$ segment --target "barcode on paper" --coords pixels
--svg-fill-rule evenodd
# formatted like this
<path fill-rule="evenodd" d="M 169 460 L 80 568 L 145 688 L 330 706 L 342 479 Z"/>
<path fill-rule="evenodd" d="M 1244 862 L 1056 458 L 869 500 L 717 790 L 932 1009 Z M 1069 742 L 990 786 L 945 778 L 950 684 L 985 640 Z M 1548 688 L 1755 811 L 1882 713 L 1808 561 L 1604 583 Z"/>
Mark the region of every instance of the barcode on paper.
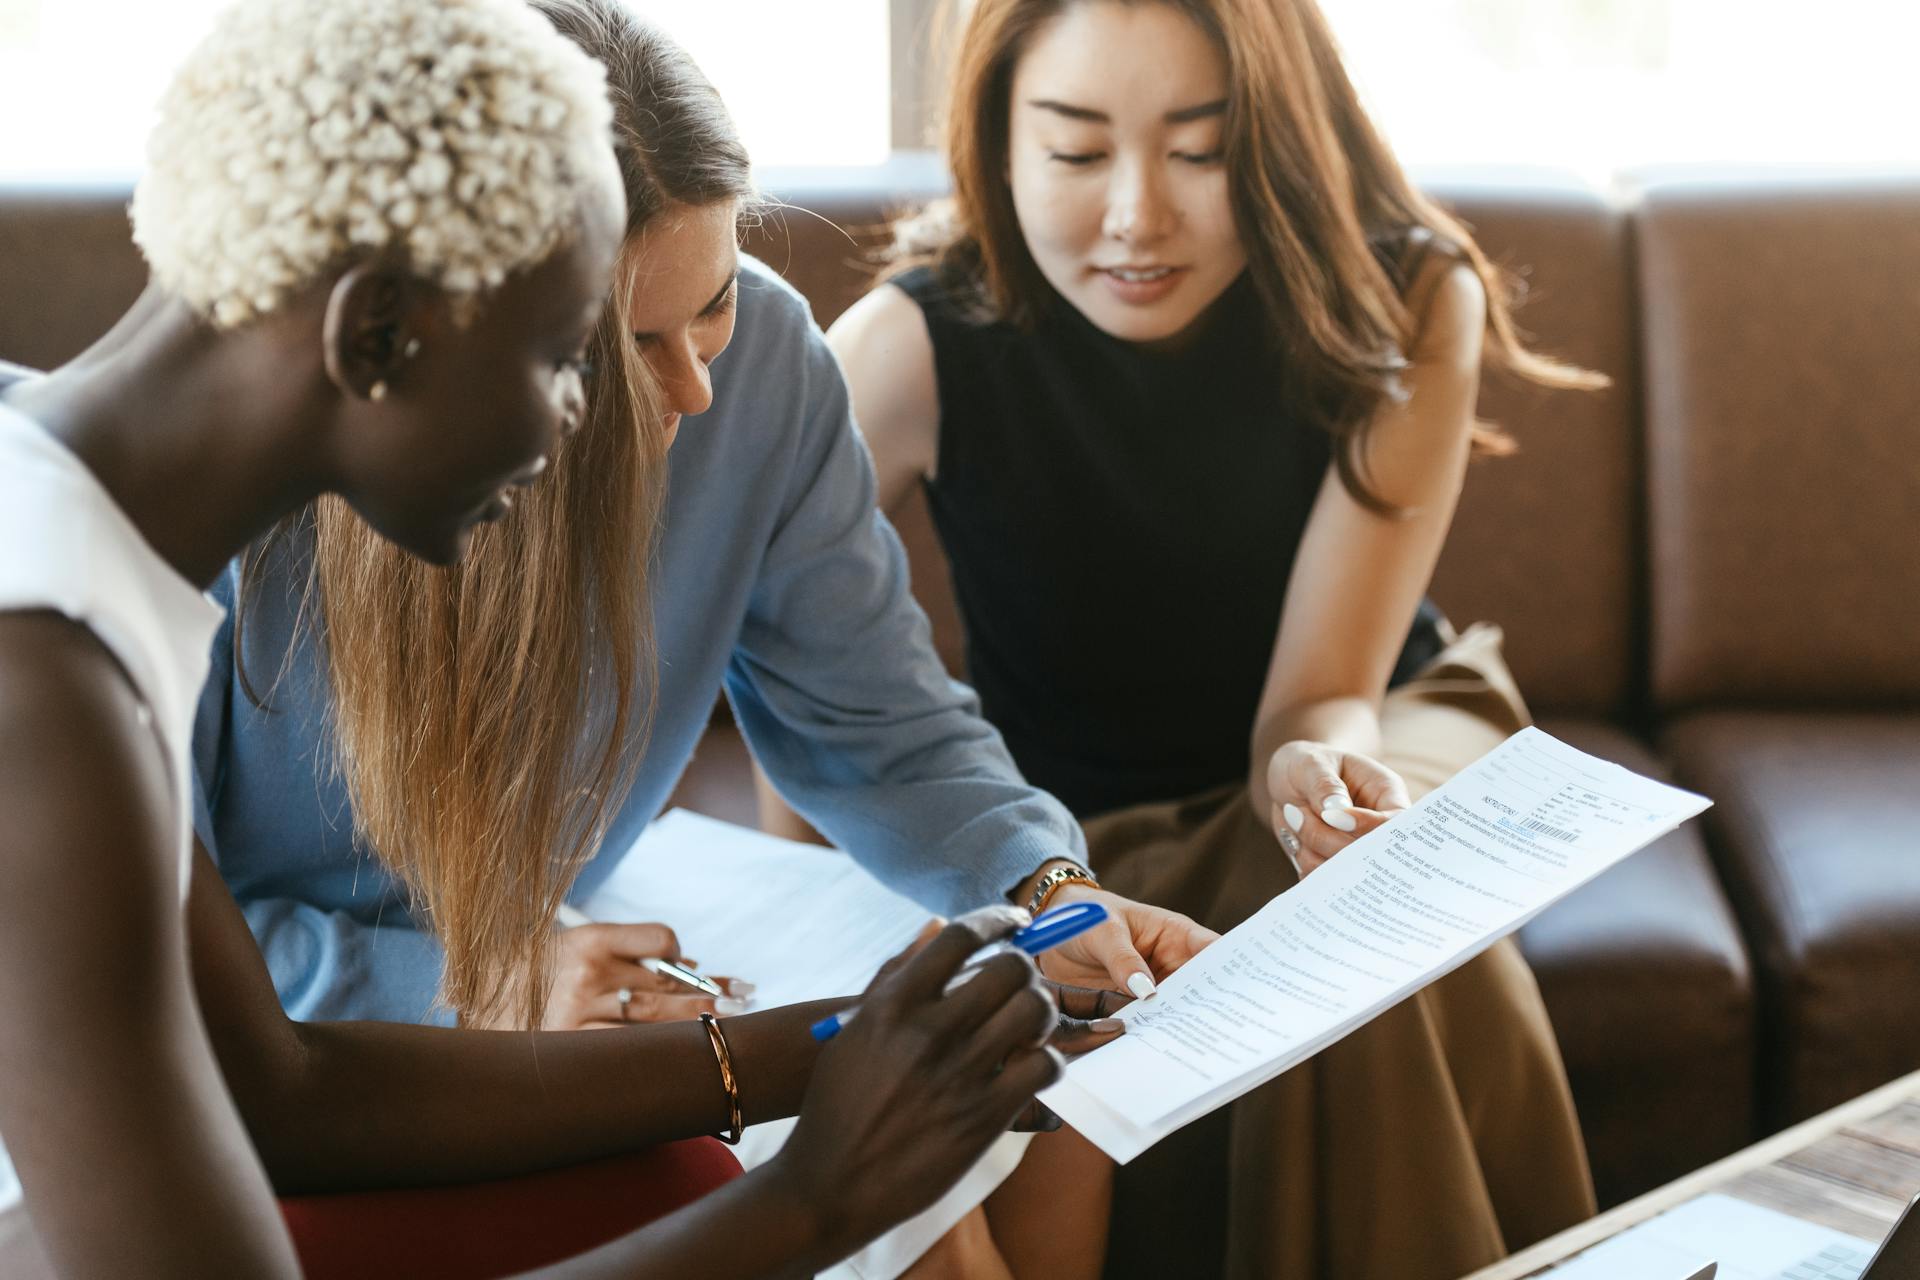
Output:
<path fill-rule="evenodd" d="M 1521 825 L 1527 829 L 1565 843 L 1576 843 L 1580 837 L 1576 832 L 1533 819 L 1521 819 Z"/>

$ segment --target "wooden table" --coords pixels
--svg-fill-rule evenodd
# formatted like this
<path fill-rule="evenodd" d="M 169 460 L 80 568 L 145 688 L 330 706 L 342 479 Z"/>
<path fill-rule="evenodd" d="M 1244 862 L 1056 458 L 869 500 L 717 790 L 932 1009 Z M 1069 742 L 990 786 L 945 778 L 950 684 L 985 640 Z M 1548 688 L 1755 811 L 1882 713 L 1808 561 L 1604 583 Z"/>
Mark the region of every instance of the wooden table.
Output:
<path fill-rule="evenodd" d="M 1869 1240 L 1882 1240 L 1910 1197 L 1920 1190 L 1920 1075 L 1917 1071 L 1559 1234 L 1473 1274 L 1464 1280 L 1524 1280 L 1639 1223 L 1707 1192 L 1719 1192 Z"/>

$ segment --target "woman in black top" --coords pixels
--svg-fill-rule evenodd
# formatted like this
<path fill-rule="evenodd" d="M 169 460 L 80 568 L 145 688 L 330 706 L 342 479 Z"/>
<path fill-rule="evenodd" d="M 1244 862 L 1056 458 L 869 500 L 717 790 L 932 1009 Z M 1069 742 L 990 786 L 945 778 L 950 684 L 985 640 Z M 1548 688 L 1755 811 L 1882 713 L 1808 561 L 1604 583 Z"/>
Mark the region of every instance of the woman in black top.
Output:
<path fill-rule="evenodd" d="M 1023 770 L 1086 820 L 1096 871 L 1119 890 L 1227 928 L 1526 723 L 1491 627 L 1456 636 L 1424 597 L 1471 453 L 1505 444 L 1473 415 L 1480 369 L 1490 363 L 1553 386 L 1599 381 L 1524 351 L 1514 336 L 1500 282 L 1466 232 L 1416 193 L 1363 115 L 1312 0 L 980 0 L 959 49 L 948 112 L 955 198 L 902 227 L 909 268 L 855 306 L 832 329 L 889 509 L 925 484 L 967 628 L 970 675 Z M 1460 1275 L 1593 1212 L 1592 1190 L 1561 1062 L 1531 973 L 1508 942 L 1299 1069 L 1162 1144 L 1120 1174 L 1108 1257 L 1144 1271 L 1416 1280 Z M 1096 1219 L 1109 1212 L 1103 1166 L 1070 1139 L 1048 1139 L 1004 1190 Z"/>

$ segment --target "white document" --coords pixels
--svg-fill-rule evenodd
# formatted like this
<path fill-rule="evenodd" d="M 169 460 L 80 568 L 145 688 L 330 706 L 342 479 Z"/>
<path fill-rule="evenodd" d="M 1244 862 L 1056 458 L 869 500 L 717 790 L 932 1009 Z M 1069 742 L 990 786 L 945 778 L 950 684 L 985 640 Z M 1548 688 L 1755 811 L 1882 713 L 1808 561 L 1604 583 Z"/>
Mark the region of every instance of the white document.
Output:
<path fill-rule="evenodd" d="M 1708 1194 L 1622 1232 L 1546 1273 L 1547 1280 L 1619 1280 L 1623 1277 L 1685 1275 L 1684 1267 L 1718 1261 L 1717 1280 L 1856 1280 L 1877 1246 L 1870 1242 L 1723 1194 Z"/>
<path fill-rule="evenodd" d="M 579 906 L 594 920 L 624 922 L 657 921 L 673 927 L 685 954 L 697 959 L 703 972 L 737 977 L 755 984 L 755 1009 L 861 993 L 881 964 L 901 951 L 930 919 L 930 912 L 883 886 L 842 851 L 793 842 L 676 809 L 649 825 L 603 884 Z M 1030 1135 L 1009 1133 L 1000 1139 L 942 1200 L 823 1275 L 868 1280 L 893 1280 L 1004 1180 L 1024 1153 Z M 748 1169 L 773 1157 L 795 1124 L 788 1120 L 750 1126 L 734 1153 Z"/>
<path fill-rule="evenodd" d="M 1630 773 L 1531 728 L 1521 731 L 1389 823 L 1361 838 L 1173 974 L 1155 996 L 1122 1010 L 1128 1033 L 1071 1063 L 1063 1080 L 1041 1096 L 1048 1105 L 1110 1156 L 1123 1164 L 1180 1127 L 1313 1056 L 1391 1006 L 1477 955 L 1565 894 L 1709 805 L 1704 798 Z"/>

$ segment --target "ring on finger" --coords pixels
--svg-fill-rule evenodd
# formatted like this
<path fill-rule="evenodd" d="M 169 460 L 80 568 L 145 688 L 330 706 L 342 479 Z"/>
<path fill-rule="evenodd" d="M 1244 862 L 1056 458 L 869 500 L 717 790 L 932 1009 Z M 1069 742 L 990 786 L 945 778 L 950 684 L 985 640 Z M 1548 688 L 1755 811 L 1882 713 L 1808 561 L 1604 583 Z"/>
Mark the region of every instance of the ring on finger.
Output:
<path fill-rule="evenodd" d="M 1302 844 L 1298 835 L 1282 827 L 1276 833 L 1282 849 L 1298 876 L 1302 871 Z"/>
<path fill-rule="evenodd" d="M 631 988 L 623 986 L 617 990 L 616 997 L 621 1021 L 626 1023 L 629 1019 L 629 1009 L 633 996 L 633 992 Z"/>

